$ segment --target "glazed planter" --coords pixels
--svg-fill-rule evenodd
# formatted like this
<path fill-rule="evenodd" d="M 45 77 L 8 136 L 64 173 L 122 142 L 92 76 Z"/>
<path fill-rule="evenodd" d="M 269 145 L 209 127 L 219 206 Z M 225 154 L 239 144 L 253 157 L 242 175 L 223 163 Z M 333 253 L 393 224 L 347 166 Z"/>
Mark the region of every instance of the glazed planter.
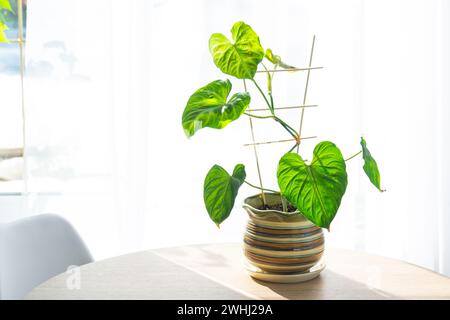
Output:
<path fill-rule="evenodd" d="M 246 198 L 242 207 L 247 211 L 249 217 L 244 236 L 244 252 L 247 263 L 267 274 L 281 275 L 306 274 L 319 263 L 324 251 L 324 237 L 322 229 L 316 226 L 308 220 L 298 211 L 292 212 L 284 212 L 276 209 L 281 208 L 281 200 L 280 195 L 272 193 L 265 193 L 266 202 L 268 209 L 263 209 L 263 202 L 260 194 Z"/>

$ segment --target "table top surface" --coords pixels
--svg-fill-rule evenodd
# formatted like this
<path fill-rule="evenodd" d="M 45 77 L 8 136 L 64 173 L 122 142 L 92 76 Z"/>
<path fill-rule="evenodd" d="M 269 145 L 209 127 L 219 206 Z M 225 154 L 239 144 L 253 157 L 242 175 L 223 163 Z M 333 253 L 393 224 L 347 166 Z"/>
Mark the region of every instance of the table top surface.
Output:
<path fill-rule="evenodd" d="M 277 284 L 255 280 L 245 271 L 242 244 L 214 244 L 167 248 L 133 253 L 88 264 L 79 269 L 79 286 L 70 285 L 72 273 L 64 273 L 53 278 L 35 288 L 27 295 L 26 299 L 218 299 L 222 300 L 231 299 L 450 299 L 450 278 L 411 264 L 388 258 L 357 252 L 327 247 L 324 260 L 326 267 L 319 277 L 304 283 L 290 284 Z"/>

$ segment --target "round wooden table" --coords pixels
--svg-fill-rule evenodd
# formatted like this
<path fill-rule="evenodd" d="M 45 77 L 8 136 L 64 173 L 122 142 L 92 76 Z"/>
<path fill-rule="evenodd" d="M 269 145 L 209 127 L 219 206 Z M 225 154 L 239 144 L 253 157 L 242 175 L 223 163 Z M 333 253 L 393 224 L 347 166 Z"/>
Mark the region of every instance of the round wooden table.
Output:
<path fill-rule="evenodd" d="M 242 244 L 213 244 L 167 248 L 129 254 L 93 263 L 83 266 L 77 271 L 59 275 L 38 286 L 27 295 L 26 299 L 218 299 L 222 300 L 229 299 L 450 299 L 450 278 L 404 262 L 378 256 L 327 247 L 324 259 L 327 267 L 318 278 L 307 282 L 295 284 L 276 284 L 254 280 L 247 273 L 243 264 Z"/>

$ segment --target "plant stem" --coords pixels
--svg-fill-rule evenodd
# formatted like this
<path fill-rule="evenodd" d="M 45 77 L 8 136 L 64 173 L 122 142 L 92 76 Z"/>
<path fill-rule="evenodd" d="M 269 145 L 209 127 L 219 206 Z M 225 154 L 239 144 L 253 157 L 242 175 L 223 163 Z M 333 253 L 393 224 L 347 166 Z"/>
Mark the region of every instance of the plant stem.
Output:
<path fill-rule="evenodd" d="M 245 112 L 244 114 L 250 117 L 261 119 L 267 119 L 272 118 L 273 120 L 274 116 L 273 115 L 267 116 L 260 116 L 254 115 L 250 113 Z"/>
<path fill-rule="evenodd" d="M 294 129 L 280 118 L 275 115 L 265 116 L 259 116 L 249 113 L 245 112 L 244 114 L 250 117 L 262 119 L 273 119 L 280 123 L 286 130 L 288 130 L 291 135 L 292 135 L 296 140 L 298 136 Z"/>
<path fill-rule="evenodd" d="M 262 90 L 254 79 L 251 79 L 263 97 L 268 107 L 272 114 L 274 113 L 270 103 L 269 102 L 266 96 Z"/>
<path fill-rule="evenodd" d="M 294 129 L 281 119 L 276 116 L 274 116 L 274 119 L 282 125 L 294 138 L 294 139 L 298 140 L 299 137 L 297 133 Z"/>
<path fill-rule="evenodd" d="M 355 157 L 362 153 L 362 150 L 357 153 L 353 155 L 346 159 L 344 160 L 346 161 L 350 160 Z"/>
<path fill-rule="evenodd" d="M 267 191 L 277 194 L 279 194 L 279 192 L 277 191 L 265 188 L 262 188 L 252 184 L 246 181 L 244 181 L 246 184 L 252 187 L 262 191 Z"/>
<path fill-rule="evenodd" d="M 272 95 L 272 81 L 273 77 L 272 76 L 273 74 L 271 75 L 267 68 L 264 64 L 265 63 L 261 63 L 263 67 L 267 72 L 267 79 L 268 93 L 270 97 L 270 102 L 273 110 L 274 105 Z"/>
<path fill-rule="evenodd" d="M 298 140 L 298 136 L 294 129 L 286 123 L 281 119 L 274 115 L 266 116 L 259 116 L 249 113 L 245 112 L 244 114 L 250 117 L 261 119 L 273 119 L 281 124 L 289 133 L 295 140 Z"/>
<path fill-rule="evenodd" d="M 281 119 L 274 115 L 266 116 L 259 116 L 249 113 L 245 112 L 244 114 L 250 117 L 261 119 L 273 119 L 281 124 L 291 135 L 296 141 L 298 137 L 298 136 L 293 128 L 286 123 Z"/>
<path fill-rule="evenodd" d="M 288 131 L 291 136 L 295 139 L 298 140 L 298 135 L 294 129 L 281 119 L 276 116 L 274 112 L 273 106 L 269 101 L 264 93 L 260 87 L 254 79 L 251 79 L 263 97 L 274 119 L 278 122 L 284 127 L 286 131 Z"/>
<path fill-rule="evenodd" d="M 277 63 L 274 67 L 274 71 L 270 76 L 270 71 L 268 74 L 270 78 L 270 89 L 268 93 L 270 98 L 270 103 L 271 101 L 272 108 L 274 111 L 275 113 L 275 109 L 274 102 L 272 92 L 272 88 L 274 73 L 278 66 Z M 266 70 L 268 69 L 264 66 L 264 67 Z"/>
<path fill-rule="evenodd" d="M 291 152 L 297 147 L 298 143 L 297 141 L 294 145 L 288 152 Z"/>
<path fill-rule="evenodd" d="M 281 195 L 280 194 L 282 204 L 283 212 L 288 212 L 288 207 L 286 199 Z"/>
<path fill-rule="evenodd" d="M 270 100 L 271 110 L 274 115 L 274 102 L 272 92 L 272 88 L 273 72 L 271 76 L 270 72 L 267 72 L 267 74 L 268 80 L 267 78 L 268 84 L 268 93 Z M 264 64 L 262 64 L 265 70 L 268 71 L 268 70 Z M 275 68 L 276 70 L 276 66 L 275 64 Z"/>

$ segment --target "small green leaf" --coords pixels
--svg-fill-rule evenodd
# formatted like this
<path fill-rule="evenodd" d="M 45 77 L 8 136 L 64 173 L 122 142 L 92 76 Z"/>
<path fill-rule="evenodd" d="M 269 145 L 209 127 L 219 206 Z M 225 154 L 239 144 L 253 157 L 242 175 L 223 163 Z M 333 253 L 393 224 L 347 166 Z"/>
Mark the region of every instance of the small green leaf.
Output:
<path fill-rule="evenodd" d="M 204 182 L 204 202 L 209 215 L 211 219 L 218 226 L 229 216 L 234 204 L 239 188 L 244 182 L 246 176 L 245 167 L 242 163 L 235 166 L 232 176 L 229 175 L 227 171 L 218 165 L 214 165 L 209 171 Z"/>
<path fill-rule="evenodd" d="M 277 64 L 278 64 L 281 59 L 279 56 L 273 54 L 272 50 L 269 48 L 267 48 L 265 54 L 265 58 L 266 58 L 272 63 L 276 65 Z"/>
<path fill-rule="evenodd" d="M 277 176 L 281 194 L 292 204 L 309 220 L 320 227 L 329 228 L 330 224 L 336 215 L 347 186 L 347 175 L 345 162 L 339 149 L 331 142 L 325 141 L 317 144 L 313 152 L 314 156 L 311 164 L 307 165 L 301 157 L 296 153 L 286 153 L 280 160 L 278 165 Z"/>
<path fill-rule="evenodd" d="M 274 55 L 271 49 L 266 49 L 265 56 L 270 62 L 277 66 L 279 66 L 285 69 L 294 69 L 296 68 L 287 64 L 282 61 L 280 56 L 278 55 Z"/>
<path fill-rule="evenodd" d="M 233 42 L 232 44 L 223 34 L 216 33 L 211 35 L 209 42 L 209 49 L 216 65 L 223 73 L 231 75 L 241 79 L 253 79 L 257 69 L 258 64 L 261 62 L 264 56 L 264 51 L 260 43 L 258 35 L 253 30 L 250 26 L 241 21 L 234 24 L 231 30 Z"/>
<path fill-rule="evenodd" d="M 182 124 L 186 134 L 189 137 L 193 136 L 195 132 L 205 127 L 219 129 L 223 128 L 231 122 L 239 118 L 244 112 L 248 106 L 251 99 L 249 93 L 239 93 L 235 94 L 227 101 L 232 85 L 229 80 L 216 80 L 201 88 L 194 93 L 189 99 L 182 116 Z"/>
<path fill-rule="evenodd" d="M 379 191 L 383 192 L 384 190 L 381 189 L 380 184 L 380 175 L 377 164 L 375 160 L 372 156 L 370 152 L 367 148 L 367 146 L 366 142 L 362 136 L 360 144 L 361 143 L 363 155 L 364 163 L 363 168 L 366 174 L 371 182 Z"/>
<path fill-rule="evenodd" d="M 0 0 L 0 9 L 4 9 L 9 11 L 13 13 L 14 13 L 14 12 L 10 4 L 9 0 Z"/>

